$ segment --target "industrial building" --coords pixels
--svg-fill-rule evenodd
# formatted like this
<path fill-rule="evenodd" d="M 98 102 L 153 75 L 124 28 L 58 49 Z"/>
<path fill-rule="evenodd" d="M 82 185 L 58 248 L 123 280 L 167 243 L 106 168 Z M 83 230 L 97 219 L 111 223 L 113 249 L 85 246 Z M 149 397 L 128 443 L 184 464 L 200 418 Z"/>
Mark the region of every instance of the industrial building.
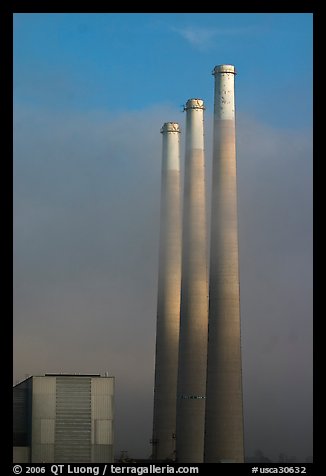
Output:
<path fill-rule="evenodd" d="M 18 463 L 104 463 L 114 461 L 113 445 L 114 439 L 114 377 L 104 376 L 97 374 L 46 374 L 42 376 L 32 376 L 14 386 L 13 391 L 13 447 L 13 462 Z"/>
<path fill-rule="evenodd" d="M 235 104 L 234 81 L 236 73 L 234 65 L 217 65 L 212 72 L 215 78 L 214 111 L 214 131 L 211 203 L 210 254 L 210 268 L 208 276 L 204 138 L 203 112 L 205 108 L 202 99 L 189 99 L 186 104 L 186 139 L 182 237 L 181 248 L 181 288 L 178 274 L 167 272 L 173 265 L 162 257 L 162 249 L 172 249 L 173 237 L 179 236 L 179 220 L 170 220 L 167 229 L 165 223 L 167 217 L 179 212 L 179 184 L 176 200 L 165 198 L 171 193 L 166 180 L 162 180 L 162 196 L 164 212 L 161 216 L 161 225 L 166 231 L 161 237 L 160 267 L 154 402 L 153 444 L 158 448 L 165 448 L 163 452 L 153 451 L 153 459 L 171 459 L 171 449 L 174 418 L 176 422 L 176 451 L 175 458 L 178 463 L 204 463 L 244 462 L 242 381 L 238 247 Z M 157 428 L 167 423 L 167 414 L 172 424 L 166 425 L 167 432 L 158 432 Z M 165 277 L 164 283 L 170 294 L 162 294 L 162 269 Z M 172 315 L 167 319 L 172 294 L 174 306 Z M 166 160 L 166 144 L 163 140 L 163 160 Z M 175 341 L 179 337 L 179 353 L 175 352 Z M 179 268 L 179 241 L 178 252 L 174 265 Z M 176 362 L 178 366 L 177 384 L 175 388 Z M 180 313 L 177 306 L 180 302 Z"/>

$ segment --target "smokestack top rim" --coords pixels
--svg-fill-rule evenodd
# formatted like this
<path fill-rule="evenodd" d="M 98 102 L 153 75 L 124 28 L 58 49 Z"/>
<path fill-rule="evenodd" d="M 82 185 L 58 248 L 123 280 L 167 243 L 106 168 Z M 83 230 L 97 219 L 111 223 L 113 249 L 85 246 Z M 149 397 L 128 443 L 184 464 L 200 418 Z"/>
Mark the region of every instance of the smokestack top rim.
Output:
<path fill-rule="evenodd" d="M 221 73 L 231 73 L 235 75 L 237 74 L 236 70 L 234 65 L 228 64 L 223 64 L 221 65 L 216 65 L 212 72 L 212 75 L 216 76 L 214 75 Z"/>
<path fill-rule="evenodd" d="M 180 127 L 179 123 L 175 122 L 165 122 L 160 130 L 161 133 L 170 132 L 175 132 L 180 133 Z"/>
<path fill-rule="evenodd" d="M 189 109 L 200 109 L 204 110 L 206 109 L 203 100 L 198 98 L 190 98 L 192 99 L 188 99 L 184 108 L 185 111 Z"/>

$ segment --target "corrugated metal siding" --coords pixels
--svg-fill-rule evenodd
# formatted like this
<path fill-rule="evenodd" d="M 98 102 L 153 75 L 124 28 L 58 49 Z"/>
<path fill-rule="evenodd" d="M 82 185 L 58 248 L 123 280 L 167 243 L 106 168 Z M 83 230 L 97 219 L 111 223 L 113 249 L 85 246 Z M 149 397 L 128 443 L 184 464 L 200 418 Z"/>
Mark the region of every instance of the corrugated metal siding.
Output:
<path fill-rule="evenodd" d="M 114 462 L 113 445 L 92 445 L 92 462 L 95 463 L 107 463 Z"/>
<path fill-rule="evenodd" d="M 54 434 L 56 410 L 56 380 L 50 377 L 40 377 L 33 377 L 32 416 L 32 434 L 31 457 L 31 462 L 34 463 L 53 462 L 54 450 Z"/>
<path fill-rule="evenodd" d="M 112 377 L 103 378 L 99 377 L 93 377 L 92 380 L 92 395 L 106 395 L 108 394 L 113 395 L 114 393 L 114 378 Z"/>
<path fill-rule="evenodd" d="M 106 449 L 93 451 L 92 462 L 109 462 L 113 461 L 113 451 L 109 450 L 108 448 L 113 446 L 113 428 L 114 406 L 114 378 L 93 378 L 92 381 L 92 432 L 92 445 L 101 445 L 109 447 Z M 95 459 L 95 454 L 99 454 L 100 460 Z M 112 452 L 112 459 L 109 459 Z"/>
<path fill-rule="evenodd" d="M 56 382 L 52 377 L 35 376 L 34 378 L 33 376 L 33 394 L 36 395 L 40 394 L 44 396 L 47 395 L 51 395 L 55 394 Z"/>
<path fill-rule="evenodd" d="M 28 433 L 27 402 L 27 386 L 22 384 L 13 388 L 13 446 L 28 446 Z"/>
<path fill-rule="evenodd" d="M 92 419 L 96 420 L 107 419 L 112 419 L 113 417 L 113 407 L 112 396 L 110 395 L 92 395 Z"/>
<path fill-rule="evenodd" d="M 76 463 L 91 462 L 91 377 L 66 377 L 56 377 L 56 415 L 55 438 L 55 462 L 70 463 Z"/>
<path fill-rule="evenodd" d="M 55 442 L 55 420 L 53 419 L 41 419 L 41 443 L 44 444 L 54 444 Z"/>
<path fill-rule="evenodd" d="M 107 445 L 112 444 L 112 421 L 110 420 L 95 420 L 95 444 L 99 445 L 104 444 L 102 445 Z"/>
<path fill-rule="evenodd" d="M 33 377 L 33 418 L 46 419 L 55 419 L 56 413 L 56 398 L 55 400 L 56 384 L 55 379 L 47 377 Z"/>
<path fill-rule="evenodd" d="M 31 444 L 31 425 L 32 403 L 31 393 L 32 385 L 32 378 L 28 378 L 28 379 L 14 386 L 13 391 L 13 445 L 16 446 L 29 447 Z"/>
<path fill-rule="evenodd" d="M 38 418 L 48 418 L 55 419 L 55 410 L 56 406 L 55 393 L 55 387 L 52 394 L 40 394 L 34 393 L 33 398 L 33 408 L 34 418 L 37 415 Z"/>
<path fill-rule="evenodd" d="M 54 462 L 54 445 L 52 444 L 36 444 L 36 443 L 32 445 L 32 463 L 50 463 Z"/>
<path fill-rule="evenodd" d="M 30 448 L 28 447 L 15 447 L 14 445 L 13 450 L 13 463 L 29 463 L 30 461 Z"/>

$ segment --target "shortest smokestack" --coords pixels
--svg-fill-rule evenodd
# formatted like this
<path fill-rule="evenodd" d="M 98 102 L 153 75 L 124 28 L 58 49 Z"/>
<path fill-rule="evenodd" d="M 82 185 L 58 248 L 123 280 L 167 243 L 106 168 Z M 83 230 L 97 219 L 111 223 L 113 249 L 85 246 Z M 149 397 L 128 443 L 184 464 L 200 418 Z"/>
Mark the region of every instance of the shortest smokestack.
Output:
<path fill-rule="evenodd" d="M 157 315 L 156 353 L 155 376 L 154 407 L 152 447 L 153 451 L 152 456 L 154 460 L 175 459 L 176 407 L 179 332 L 180 310 L 181 262 L 181 211 L 180 182 L 180 128 L 178 123 L 172 122 L 166 122 L 160 130 L 163 136 L 162 161 L 161 211 L 160 247 Z"/>

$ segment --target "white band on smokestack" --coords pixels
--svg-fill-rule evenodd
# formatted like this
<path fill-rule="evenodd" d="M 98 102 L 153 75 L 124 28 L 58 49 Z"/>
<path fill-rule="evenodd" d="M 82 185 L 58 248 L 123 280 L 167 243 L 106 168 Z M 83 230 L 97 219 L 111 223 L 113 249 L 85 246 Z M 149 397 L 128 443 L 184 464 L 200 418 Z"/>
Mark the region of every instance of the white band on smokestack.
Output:
<path fill-rule="evenodd" d="M 212 73 L 215 77 L 215 107 L 214 114 L 217 119 L 228 120 L 235 120 L 235 109 L 234 86 L 234 77 L 236 74 L 235 66 L 231 65 L 219 65 L 214 68 Z"/>
<path fill-rule="evenodd" d="M 163 140 L 163 155 L 166 159 L 165 167 L 169 170 L 175 170 L 180 171 L 179 148 L 179 139 L 175 141 L 171 141 Z M 174 122 L 167 122 L 163 124 L 160 132 L 164 135 L 172 133 L 177 135 L 180 134 L 180 127 L 178 123 Z"/>
<path fill-rule="evenodd" d="M 205 108 L 203 100 L 195 98 L 196 99 L 190 99 L 188 100 L 184 109 L 185 111 L 189 111 L 188 114 L 188 128 L 186 145 L 187 149 L 186 154 L 189 149 L 199 149 L 204 150 L 204 145 L 203 122 L 203 111 Z"/>

